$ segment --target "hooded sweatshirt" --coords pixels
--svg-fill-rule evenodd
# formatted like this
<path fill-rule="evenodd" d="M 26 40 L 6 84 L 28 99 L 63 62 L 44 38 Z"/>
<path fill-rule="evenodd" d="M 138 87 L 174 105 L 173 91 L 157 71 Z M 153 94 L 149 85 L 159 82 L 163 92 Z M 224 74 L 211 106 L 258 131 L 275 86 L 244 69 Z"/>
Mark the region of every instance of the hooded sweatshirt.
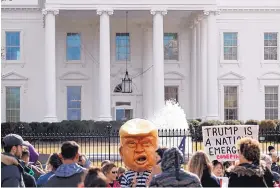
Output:
<path fill-rule="evenodd" d="M 154 176 L 150 184 L 150 187 L 202 187 L 199 178 L 195 174 L 188 172 L 187 172 L 181 167 L 184 162 L 184 158 L 182 152 L 177 148 L 174 147 L 169 149 L 164 153 L 161 163 L 161 165 L 162 173 L 159 174 Z"/>
<path fill-rule="evenodd" d="M 87 170 L 75 163 L 71 163 L 73 164 L 63 164 L 60 166 L 58 168 L 55 172 L 53 176 L 51 176 L 45 186 L 48 187 L 77 187 L 77 186 L 81 181 L 82 176 L 85 172 Z"/>

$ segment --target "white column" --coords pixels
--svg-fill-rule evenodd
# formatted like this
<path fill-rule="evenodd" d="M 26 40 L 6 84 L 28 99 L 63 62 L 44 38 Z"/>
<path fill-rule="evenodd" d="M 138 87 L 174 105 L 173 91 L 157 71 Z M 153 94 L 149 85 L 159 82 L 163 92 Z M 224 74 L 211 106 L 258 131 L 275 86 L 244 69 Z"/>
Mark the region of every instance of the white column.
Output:
<path fill-rule="evenodd" d="M 55 38 L 55 16 L 59 14 L 59 10 L 55 10 L 45 9 L 42 12 L 45 18 L 45 102 L 46 108 L 45 113 L 44 122 L 57 122 L 56 103 L 56 59 Z"/>
<path fill-rule="evenodd" d="M 218 74 L 217 76 L 218 70 L 218 48 L 218 38 L 216 18 L 217 11 L 204 11 L 204 15 L 208 15 L 207 21 L 208 27 L 208 46 L 207 44 L 208 50 L 208 64 L 207 71 L 208 69 L 207 76 L 207 103 L 208 101 L 207 108 L 207 119 L 211 120 L 212 119 L 214 120 L 219 118 L 218 115 L 218 84 L 217 80 Z"/>
<path fill-rule="evenodd" d="M 191 34 L 191 99 L 192 105 L 191 103 L 192 108 L 191 110 L 192 114 L 191 115 L 194 120 L 197 116 L 196 109 L 197 109 L 197 105 L 196 100 L 197 102 L 196 91 L 197 84 L 196 73 L 196 42 L 196 28 L 195 26 L 196 22 L 194 22 L 192 26 L 191 24 L 192 33 Z"/>
<path fill-rule="evenodd" d="M 153 77 L 153 86 L 154 90 L 153 92 L 154 110 L 154 114 L 157 114 L 164 106 L 164 54 L 164 50 L 163 37 L 164 33 L 163 28 L 163 16 L 167 14 L 167 10 L 151 10 L 151 14 L 153 15 Z"/>
<path fill-rule="evenodd" d="M 201 80 L 200 84 L 201 90 L 200 88 L 201 94 L 201 117 L 204 121 L 205 120 L 207 113 L 207 54 L 207 20 L 203 18 L 201 21 L 201 65 Z"/>
<path fill-rule="evenodd" d="M 97 14 L 100 15 L 100 50 L 99 59 L 100 57 L 99 66 L 99 120 L 102 121 L 110 121 L 112 120 L 111 111 L 111 96 L 110 75 L 110 15 L 114 14 L 113 13 L 113 10 L 97 10 Z"/>
<path fill-rule="evenodd" d="M 201 81 L 200 74 L 201 67 L 200 62 L 201 58 L 200 49 L 200 21 L 201 20 L 197 19 L 196 30 L 196 65 L 196 78 L 197 82 L 196 91 L 196 103 L 197 107 L 196 112 L 196 118 L 200 118 L 201 116 L 201 105 L 200 107 L 201 101 L 201 96 L 200 87 Z"/>
<path fill-rule="evenodd" d="M 153 81 L 152 83 L 153 77 L 153 66 L 152 68 L 153 62 L 153 33 L 152 28 L 144 28 L 144 32 L 143 43 L 144 43 L 143 48 L 143 73 L 144 71 L 143 78 L 142 86 L 143 90 L 143 106 L 142 110 L 143 114 L 143 118 L 150 119 L 153 115 Z"/>

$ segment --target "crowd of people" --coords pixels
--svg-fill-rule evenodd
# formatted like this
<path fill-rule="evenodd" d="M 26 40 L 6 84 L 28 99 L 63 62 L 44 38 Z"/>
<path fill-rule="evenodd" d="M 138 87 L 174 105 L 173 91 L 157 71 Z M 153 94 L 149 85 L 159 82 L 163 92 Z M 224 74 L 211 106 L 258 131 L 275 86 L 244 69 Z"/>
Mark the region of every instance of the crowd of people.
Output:
<path fill-rule="evenodd" d="M 14 134 L 10 134 L 3 138 L 4 148 L 4 152 L 1 156 L 1 187 L 103 187 L 221 187 L 221 177 L 228 177 L 228 187 L 279 187 L 280 175 L 279 156 L 277 156 L 277 152 L 273 146 L 269 146 L 269 155 L 261 154 L 260 146 L 258 141 L 250 138 L 244 138 L 238 141 L 237 150 L 240 159 L 232 162 L 210 161 L 209 156 L 203 151 L 198 151 L 194 153 L 186 165 L 183 153 L 177 148 L 158 148 L 154 154 L 157 164 L 153 166 L 151 171 L 139 172 L 135 172 L 125 168 L 119 167 L 111 161 L 107 160 L 103 161 L 99 167 L 94 167 L 89 159 L 84 155 L 80 154 L 80 147 L 75 141 L 67 141 L 62 144 L 60 153 L 55 153 L 51 154 L 45 166 L 38 162 L 38 154 L 33 146 L 29 143 L 23 140 L 21 136 Z"/>

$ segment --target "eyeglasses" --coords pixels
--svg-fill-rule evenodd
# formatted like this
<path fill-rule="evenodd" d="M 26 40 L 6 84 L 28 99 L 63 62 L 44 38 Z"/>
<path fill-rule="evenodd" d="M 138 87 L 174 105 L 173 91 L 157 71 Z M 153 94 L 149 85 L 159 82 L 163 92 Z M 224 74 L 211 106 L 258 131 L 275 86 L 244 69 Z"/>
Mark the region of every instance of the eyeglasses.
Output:
<path fill-rule="evenodd" d="M 114 174 L 117 174 L 117 171 L 113 171 L 110 173 Z"/>

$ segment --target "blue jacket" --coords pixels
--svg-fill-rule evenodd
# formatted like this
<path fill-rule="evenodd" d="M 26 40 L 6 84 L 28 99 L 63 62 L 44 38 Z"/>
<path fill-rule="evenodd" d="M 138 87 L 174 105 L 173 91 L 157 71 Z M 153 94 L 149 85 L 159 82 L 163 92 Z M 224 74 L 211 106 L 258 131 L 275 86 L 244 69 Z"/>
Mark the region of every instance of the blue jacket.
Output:
<path fill-rule="evenodd" d="M 40 176 L 37 181 L 37 186 L 39 187 L 40 185 L 40 187 L 45 185 L 51 176 L 55 174 L 54 173 L 52 170 L 51 172 L 49 172 L 45 174 Z"/>

